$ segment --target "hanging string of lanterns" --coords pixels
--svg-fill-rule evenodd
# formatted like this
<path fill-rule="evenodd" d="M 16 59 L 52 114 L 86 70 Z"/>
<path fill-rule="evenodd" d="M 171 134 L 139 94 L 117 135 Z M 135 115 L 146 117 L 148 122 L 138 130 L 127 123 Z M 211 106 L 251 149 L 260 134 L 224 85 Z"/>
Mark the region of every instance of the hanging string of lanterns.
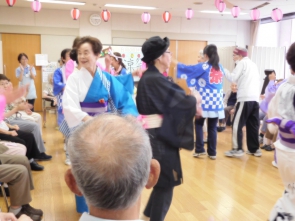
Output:
<path fill-rule="evenodd" d="M 253 21 L 255 21 L 259 20 L 260 16 L 260 11 L 256 8 L 251 10 L 250 15 Z"/>
<path fill-rule="evenodd" d="M 111 17 L 111 13 L 107 10 L 106 9 L 101 12 L 101 18 L 105 21 L 103 22 L 108 22 L 109 21 Z"/>
<path fill-rule="evenodd" d="M 6 0 L 6 2 L 9 7 L 13 7 L 16 2 L 16 0 Z"/>
<path fill-rule="evenodd" d="M 277 8 L 276 8 L 272 10 L 271 17 L 275 22 L 280 22 L 278 21 L 282 20 L 283 16 L 283 14 L 281 10 Z"/>
<path fill-rule="evenodd" d="M 231 10 L 231 13 L 234 18 L 237 18 L 239 15 L 241 10 L 238 6 L 234 6 Z"/>
<path fill-rule="evenodd" d="M 80 10 L 76 8 L 73 8 L 71 11 L 71 16 L 73 20 L 78 20 L 80 16 Z"/>
<path fill-rule="evenodd" d="M 271 17 L 273 21 L 278 22 L 282 20 L 283 16 L 282 10 L 278 8 L 274 8 L 271 13 Z M 224 12 L 226 9 L 226 3 L 222 0 L 215 0 L 215 6 L 220 13 Z M 250 11 L 250 16 L 253 21 L 256 21 L 260 19 L 260 13 L 259 9 L 255 8 Z M 34 12 L 38 12 L 40 11 L 42 6 L 40 1 L 39 0 L 35 0 L 31 3 L 31 7 Z M 78 20 L 81 14 L 80 10 L 76 8 L 73 8 L 70 13 L 73 20 Z M 109 21 L 111 17 L 111 13 L 108 10 L 104 9 L 101 13 L 101 17 L 105 22 Z M 151 17 L 150 13 L 146 12 L 145 12 L 141 14 L 141 19 L 144 24 L 148 24 L 150 21 Z M 231 13 L 234 18 L 237 18 L 240 14 L 241 10 L 238 6 L 234 6 L 231 10 Z M 162 18 L 165 23 L 167 23 L 171 20 L 172 16 L 170 12 L 166 11 L 162 14 Z M 189 8 L 185 11 L 185 15 L 187 19 L 187 20 L 191 20 L 194 14 L 194 11 L 190 8 Z M 13 7 L 15 5 L 16 1 L 17 0 L 6 0 L 6 2 L 9 7 Z"/>
<path fill-rule="evenodd" d="M 148 24 L 151 18 L 151 17 L 150 13 L 146 12 L 144 12 L 141 17 L 142 21 L 144 24 Z"/>
<path fill-rule="evenodd" d="M 193 10 L 190 8 L 188 8 L 185 13 L 187 20 L 191 20 L 194 14 Z"/>
<path fill-rule="evenodd" d="M 165 23 L 168 23 L 171 19 L 171 13 L 167 11 L 165 11 L 162 16 L 163 19 Z"/>
<path fill-rule="evenodd" d="M 31 7 L 34 12 L 39 12 L 41 9 L 41 2 L 37 1 L 39 0 L 35 0 L 31 3 Z"/>

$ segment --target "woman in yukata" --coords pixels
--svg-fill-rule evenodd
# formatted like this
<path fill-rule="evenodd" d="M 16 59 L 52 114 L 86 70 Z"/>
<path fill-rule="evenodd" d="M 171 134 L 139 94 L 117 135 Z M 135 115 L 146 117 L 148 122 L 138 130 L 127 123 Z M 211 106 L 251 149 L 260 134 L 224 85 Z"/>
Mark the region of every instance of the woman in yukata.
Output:
<path fill-rule="evenodd" d="M 70 75 L 67 82 L 63 97 L 63 108 L 66 121 L 70 131 L 72 130 L 80 124 L 89 120 L 94 116 L 106 112 L 110 112 L 124 114 L 130 114 L 136 116 L 138 115 L 136 107 L 132 98 L 131 94 L 127 92 L 122 84 L 117 79 L 106 72 L 102 71 L 96 64 L 102 49 L 102 43 L 96 38 L 87 36 L 89 37 L 82 37 L 78 42 L 76 47 L 78 58 L 78 62 L 81 68 Z"/>

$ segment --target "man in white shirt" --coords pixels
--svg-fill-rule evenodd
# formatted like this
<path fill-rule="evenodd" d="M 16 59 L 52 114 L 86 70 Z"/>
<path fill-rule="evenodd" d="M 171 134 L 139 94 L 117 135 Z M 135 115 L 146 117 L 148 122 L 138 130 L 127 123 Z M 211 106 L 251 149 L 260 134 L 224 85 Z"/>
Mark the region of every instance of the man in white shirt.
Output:
<path fill-rule="evenodd" d="M 110 114 L 102 114 L 97 117 L 83 124 L 73 133 L 68 142 L 70 159 L 73 167 L 67 171 L 65 177 L 66 182 L 69 187 L 76 195 L 85 197 L 89 210 L 89 214 L 85 213 L 81 216 L 80 221 L 126 220 L 139 220 L 139 216 L 141 199 L 141 193 L 144 187 L 151 188 L 157 183 L 160 171 L 160 167 L 158 162 L 152 158 L 152 151 L 148 134 L 146 133 L 141 124 L 138 123 L 135 118 L 130 116 L 122 117 Z"/>
<path fill-rule="evenodd" d="M 240 157 L 244 155 L 244 152 L 242 146 L 243 139 L 243 135 L 242 128 L 246 125 L 247 145 L 248 149 L 247 154 L 257 156 L 255 157 L 260 157 L 262 154 L 259 148 L 259 142 L 258 138 L 259 130 L 259 107 L 260 85 L 260 81 L 259 72 L 256 64 L 250 60 L 247 56 L 247 49 L 237 47 L 233 52 L 233 58 L 236 63 L 236 66 L 232 73 L 226 72 L 226 77 L 232 82 L 236 82 L 238 87 L 237 96 L 237 102 L 235 114 L 233 122 L 233 131 L 232 140 L 233 146 L 232 150 L 225 152 L 225 155 L 229 157 Z"/>

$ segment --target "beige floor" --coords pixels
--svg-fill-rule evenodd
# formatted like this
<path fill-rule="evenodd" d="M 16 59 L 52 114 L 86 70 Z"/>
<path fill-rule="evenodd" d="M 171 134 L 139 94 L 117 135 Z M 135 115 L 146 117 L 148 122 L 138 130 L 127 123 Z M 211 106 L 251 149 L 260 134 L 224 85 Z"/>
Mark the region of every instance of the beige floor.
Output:
<path fill-rule="evenodd" d="M 225 220 L 236 221 L 263 221 L 267 220 L 269 212 L 276 201 L 281 195 L 283 191 L 282 183 L 276 168 L 272 167 L 271 162 L 273 158 L 273 152 L 263 152 L 261 159 L 246 155 L 240 159 L 230 159 L 223 156 L 223 152 L 231 148 L 231 129 L 227 127 L 227 130 L 218 134 L 218 151 L 217 160 L 213 161 L 205 157 L 201 159 L 194 159 L 191 152 L 182 150 L 181 154 L 184 177 L 184 184 L 175 188 L 173 201 L 165 221 L 207 221 L 211 215 L 217 220 L 221 221 Z M 63 140 L 61 135 L 55 128 L 55 115 L 48 113 L 47 124 L 47 128 L 43 129 L 44 138 L 46 142 L 47 153 L 53 155 L 53 160 L 49 162 L 41 162 L 45 167 L 44 172 L 33 172 L 35 189 L 32 193 L 33 200 L 31 204 L 35 207 L 44 210 L 44 221 L 71 221 L 78 220 L 80 215 L 75 210 L 75 205 L 74 196 L 67 187 L 64 181 L 64 174 L 68 167 L 64 164 L 65 156 L 63 148 Z M 142 206 L 143 208 L 148 199 L 150 191 L 144 190 L 142 198 Z M 5 210 L 3 198 L 0 198 L 0 206 Z"/>

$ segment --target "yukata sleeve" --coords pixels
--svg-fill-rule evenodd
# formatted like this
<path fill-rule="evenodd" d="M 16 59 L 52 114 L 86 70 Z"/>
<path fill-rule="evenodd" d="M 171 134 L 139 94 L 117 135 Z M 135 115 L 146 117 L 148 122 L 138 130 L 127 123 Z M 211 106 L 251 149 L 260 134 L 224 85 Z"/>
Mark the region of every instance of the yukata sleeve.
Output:
<path fill-rule="evenodd" d="M 203 64 L 205 64 L 206 63 L 201 63 L 194 65 L 187 65 L 180 63 L 178 63 L 177 66 L 177 77 L 180 78 L 186 78 L 187 83 L 190 87 L 191 83 L 190 83 L 192 79 L 198 79 L 205 71 L 203 68 Z"/>
<path fill-rule="evenodd" d="M 63 106 L 64 115 L 69 127 L 71 128 L 76 126 L 80 124 L 82 121 L 84 117 L 88 115 L 87 113 L 82 111 L 80 104 L 79 97 L 79 92 L 76 80 L 79 80 L 72 77 L 74 76 L 70 76 L 67 82 L 67 86 L 64 91 L 62 104 Z"/>
<path fill-rule="evenodd" d="M 66 84 L 63 83 L 63 81 L 62 74 L 60 69 L 56 69 L 53 76 L 53 92 L 55 96 L 62 92 Z"/>
<path fill-rule="evenodd" d="M 126 115 L 130 114 L 136 117 L 138 116 L 138 112 L 133 99 L 131 95 L 119 81 L 114 77 L 110 75 L 108 77 L 110 81 L 110 94 L 113 104 L 115 107 L 121 114 Z"/>
<path fill-rule="evenodd" d="M 133 94 L 134 86 L 133 76 L 130 74 L 125 74 L 127 75 L 123 75 L 115 76 L 118 81 L 124 86 L 125 90 L 126 90 L 131 94 Z"/>

